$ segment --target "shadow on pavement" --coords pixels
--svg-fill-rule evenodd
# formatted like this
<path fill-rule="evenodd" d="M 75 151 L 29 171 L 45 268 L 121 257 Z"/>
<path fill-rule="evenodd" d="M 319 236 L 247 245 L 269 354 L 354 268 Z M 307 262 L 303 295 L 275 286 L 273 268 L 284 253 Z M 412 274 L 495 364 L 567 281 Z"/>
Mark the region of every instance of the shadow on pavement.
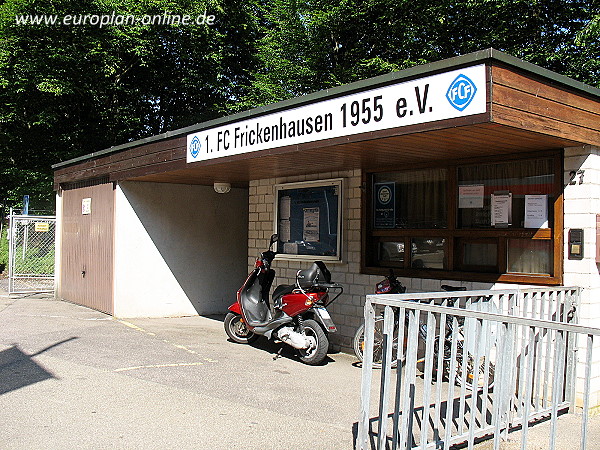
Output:
<path fill-rule="evenodd" d="M 4 350 L 0 351 L 0 395 L 4 394 L 35 383 L 56 377 L 33 360 L 34 357 L 52 348 L 78 338 L 72 337 L 45 348 L 34 354 L 30 355 L 26 354 L 15 345 Z"/>

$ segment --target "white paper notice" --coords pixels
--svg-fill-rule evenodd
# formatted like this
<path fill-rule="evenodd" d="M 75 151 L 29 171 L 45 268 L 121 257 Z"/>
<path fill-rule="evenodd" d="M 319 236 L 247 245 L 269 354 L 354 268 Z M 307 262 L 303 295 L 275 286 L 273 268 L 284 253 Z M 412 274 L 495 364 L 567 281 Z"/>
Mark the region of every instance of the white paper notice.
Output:
<path fill-rule="evenodd" d="M 512 197 L 510 194 L 501 194 L 497 195 L 492 195 L 492 206 L 491 210 L 492 218 L 491 217 L 492 226 L 507 226 L 510 222 L 510 212 Z"/>
<path fill-rule="evenodd" d="M 286 242 L 290 241 L 291 236 L 290 229 L 290 220 L 280 220 L 279 225 L 279 240 L 285 243 Z"/>
<path fill-rule="evenodd" d="M 283 248 L 283 253 L 288 254 L 298 254 L 298 244 L 294 242 L 295 243 L 284 243 Z"/>
<path fill-rule="evenodd" d="M 90 215 L 91 213 L 91 205 L 92 199 L 90 198 L 83 198 L 82 201 L 82 215 Z"/>
<path fill-rule="evenodd" d="M 303 240 L 306 241 L 319 242 L 319 217 L 320 213 L 319 208 L 304 208 L 304 219 L 303 236 Z"/>
<path fill-rule="evenodd" d="M 484 185 L 464 185 L 459 187 L 459 208 L 483 208 L 484 198 Z"/>
<path fill-rule="evenodd" d="M 290 219 L 291 211 L 291 197 L 287 196 L 285 196 L 280 199 L 280 205 L 279 218 L 282 220 L 288 220 Z"/>
<path fill-rule="evenodd" d="M 548 207 L 547 209 L 548 202 L 547 195 L 525 195 L 525 209 L 524 228 L 548 228 Z"/>

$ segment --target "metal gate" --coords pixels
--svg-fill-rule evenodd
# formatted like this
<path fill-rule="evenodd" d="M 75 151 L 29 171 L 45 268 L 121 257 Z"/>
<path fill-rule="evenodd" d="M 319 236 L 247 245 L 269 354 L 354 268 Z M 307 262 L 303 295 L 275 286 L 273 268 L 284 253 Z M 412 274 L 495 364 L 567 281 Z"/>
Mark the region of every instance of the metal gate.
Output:
<path fill-rule="evenodd" d="M 593 339 L 600 336 L 600 329 L 576 325 L 580 289 L 559 287 L 498 291 L 468 291 L 452 293 L 434 293 L 367 296 L 365 308 L 365 345 L 361 404 L 357 448 L 364 450 L 371 448 L 440 448 L 447 449 L 456 444 L 473 448 L 478 438 L 493 438 L 493 449 L 499 448 L 511 429 L 518 427 L 522 430 L 521 448 L 525 450 L 530 422 L 545 419 L 551 422 L 548 447 L 554 449 L 556 444 L 558 411 L 574 406 L 578 346 L 585 350 L 585 362 L 582 357 L 579 362 L 584 370 L 583 410 L 580 435 L 572 435 L 572 448 L 586 449 Z M 373 350 L 377 339 L 383 348 L 381 379 L 379 390 L 373 383 Z M 422 366 L 423 380 L 416 374 L 420 355 L 424 355 Z M 372 396 L 380 398 L 377 413 L 370 406 Z M 375 316 L 375 305 L 385 308 L 383 316 Z M 391 368 L 394 362 L 398 367 L 394 381 Z M 378 331 L 375 324 L 378 320 L 383 322 Z"/>
<path fill-rule="evenodd" d="M 48 292 L 54 292 L 56 221 L 56 216 L 36 216 L 16 215 L 10 214 L 9 242 L 9 294 Z"/>

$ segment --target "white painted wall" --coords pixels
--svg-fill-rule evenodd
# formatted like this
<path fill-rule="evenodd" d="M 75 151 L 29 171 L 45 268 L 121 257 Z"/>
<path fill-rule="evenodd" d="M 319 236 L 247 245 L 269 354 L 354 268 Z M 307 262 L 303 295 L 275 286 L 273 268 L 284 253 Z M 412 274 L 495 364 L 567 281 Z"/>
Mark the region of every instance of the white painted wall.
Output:
<path fill-rule="evenodd" d="M 223 313 L 235 299 L 235 294 L 247 275 L 248 193 L 246 189 L 233 189 L 227 194 L 216 194 L 211 186 L 199 186 L 153 183 L 124 182 L 117 185 L 115 213 L 115 272 L 114 295 L 115 317 L 158 317 Z"/>
<path fill-rule="evenodd" d="M 579 312 L 579 322 L 583 325 L 594 327 L 600 326 L 600 267 L 595 261 L 596 237 L 596 214 L 600 214 L 600 148 L 587 145 L 580 147 L 566 148 L 564 158 L 565 183 L 564 196 L 564 285 L 581 287 L 581 304 Z M 594 342 L 593 362 L 591 382 L 591 406 L 600 406 L 600 344 L 596 338 Z M 568 260 L 568 233 L 571 228 L 580 228 L 584 230 L 584 258 L 580 260 Z M 584 382 L 583 367 L 579 366 L 578 371 L 577 396 L 578 406 L 582 405 L 583 399 L 582 395 Z M 571 171 L 583 171 L 583 177 L 576 175 L 574 180 L 576 184 L 569 184 Z M 584 340 L 580 340 L 580 350 L 578 354 L 579 359 L 583 360 L 585 356 Z"/>

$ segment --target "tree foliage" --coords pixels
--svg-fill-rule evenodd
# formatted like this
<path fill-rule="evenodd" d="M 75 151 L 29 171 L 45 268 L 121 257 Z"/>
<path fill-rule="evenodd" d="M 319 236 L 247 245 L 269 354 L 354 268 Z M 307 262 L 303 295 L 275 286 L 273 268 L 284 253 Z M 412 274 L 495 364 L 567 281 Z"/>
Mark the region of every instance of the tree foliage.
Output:
<path fill-rule="evenodd" d="M 32 196 L 33 207 L 46 208 L 52 204 L 51 164 L 115 145 L 207 120 L 215 117 L 397 70 L 491 47 L 600 88 L 600 33 L 598 0 L 441 0 L 437 2 L 418 0 L 201 0 L 5 0 L 0 9 L 0 204 L 17 203 L 24 193 Z M 16 25 L 16 14 L 131 14 L 139 16 L 166 13 L 196 16 L 205 12 L 216 15 L 215 25 L 160 25 L 86 26 Z"/>
<path fill-rule="evenodd" d="M 232 1 L 187 2 L 158 0 L 137 1 L 133 0 L 9 0 L 1 7 L 0 34 L 0 204 L 4 198 L 16 203 L 25 194 L 32 194 L 32 205 L 52 202 L 51 164 L 129 141 L 213 118 L 225 114 L 229 104 L 236 101 L 248 83 L 248 70 L 253 68 L 257 27 L 251 4 Z M 216 16 L 214 25 L 142 25 L 113 26 L 17 25 L 14 17 L 25 14 L 70 15 L 109 14 L 113 11 L 122 15 L 187 14 L 193 18 L 206 12 Z"/>
<path fill-rule="evenodd" d="M 443 0 L 436 2 L 417 0 L 274 0 L 266 9 L 264 34 L 260 42 L 258 54 L 261 63 L 254 74 L 251 89 L 244 106 L 271 102 L 405 68 L 492 47 L 533 63 L 592 85 L 600 87 L 598 24 L 599 0 Z"/>

